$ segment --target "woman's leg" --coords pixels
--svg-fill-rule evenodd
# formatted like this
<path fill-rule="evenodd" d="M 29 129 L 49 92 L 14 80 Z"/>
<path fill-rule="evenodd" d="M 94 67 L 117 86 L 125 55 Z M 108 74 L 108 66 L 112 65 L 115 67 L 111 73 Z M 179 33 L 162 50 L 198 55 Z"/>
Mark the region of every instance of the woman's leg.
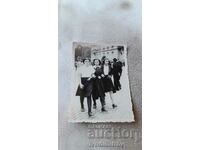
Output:
<path fill-rule="evenodd" d="M 105 106 L 105 96 L 100 96 L 100 100 L 102 107 L 101 111 L 104 112 L 106 111 Z"/>
<path fill-rule="evenodd" d="M 114 108 L 117 107 L 117 106 L 114 101 L 113 94 L 113 92 L 111 90 L 109 93 L 112 104 L 113 109 Z"/>
<path fill-rule="evenodd" d="M 87 99 L 88 111 L 88 115 L 91 116 L 92 116 L 91 107 L 92 103 L 91 96 L 88 96 Z"/>
<path fill-rule="evenodd" d="M 81 109 L 81 111 L 84 111 L 84 97 L 82 96 L 80 96 Z"/>
<path fill-rule="evenodd" d="M 113 93 L 111 90 L 109 93 L 112 104 L 114 104 Z"/>
<path fill-rule="evenodd" d="M 93 108 L 96 109 L 97 105 L 96 104 L 96 100 L 97 99 L 93 98 Z"/>

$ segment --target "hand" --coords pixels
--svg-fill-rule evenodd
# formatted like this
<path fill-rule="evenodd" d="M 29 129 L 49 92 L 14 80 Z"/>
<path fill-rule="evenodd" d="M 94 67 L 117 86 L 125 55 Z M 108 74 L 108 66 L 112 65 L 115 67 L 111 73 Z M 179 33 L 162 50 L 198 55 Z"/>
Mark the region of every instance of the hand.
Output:
<path fill-rule="evenodd" d="M 88 78 L 87 81 L 88 81 L 92 78 Z"/>
<path fill-rule="evenodd" d="M 92 74 L 92 78 L 95 78 L 96 77 L 95 74 Z"/>
<path fill-rule="evenodd" d="M 101 76 L 104 77 L 105 77 L 103 73 Z"/>
<path fill-rule="evenodd" d="M 98 76 L 99 79 L 101 79 L 101 76 Z"/>
<path fill-rule="evenodd" d="M 84 87 L 84 86 L 81 82 L 80 84 L 80 88 L 83 89 Z"/>

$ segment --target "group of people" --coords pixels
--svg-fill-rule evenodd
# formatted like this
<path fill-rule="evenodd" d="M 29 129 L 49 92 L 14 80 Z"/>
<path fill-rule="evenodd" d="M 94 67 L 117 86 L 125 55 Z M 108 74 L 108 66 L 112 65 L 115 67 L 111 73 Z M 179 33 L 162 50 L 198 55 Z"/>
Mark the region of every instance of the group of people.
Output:
<path fill-rule="evenodd" d="M 112 103 L 112 107 L 114 110 L 117 106 L 114 101 L 113 93 L 121 89 L 120 78 L 122 74 L 122 63 L 115 58 L 114 58 L 112 64 L 111 61 L 107 58 L 103 58 L 102 60 L 96 59 L 94 59 L 92 63 L 88 57 L 81 62 L 79 62 L 83 64 L 77 68 L 78 76 L 78 82 L 79 84 L 75 95 L 80 97 L 81 111 L 83 112 L 85 111 L 84 104 L 84 98 L 87 98 L 88 114 L 89 117 L 93 116 L 92 111 L 92 100 L 93 102 L 93 108 L 96 109 L 97 107 L 96 99 L 100 99 L 101 106 L 101 110 L 102 112 L 106 112 L 105 105 L 106 105 L 105 98 L 105 93 L 109 93 L 110 98 Z M 112 75 L 114 80 L 114 85 L 112 79 Z"/>

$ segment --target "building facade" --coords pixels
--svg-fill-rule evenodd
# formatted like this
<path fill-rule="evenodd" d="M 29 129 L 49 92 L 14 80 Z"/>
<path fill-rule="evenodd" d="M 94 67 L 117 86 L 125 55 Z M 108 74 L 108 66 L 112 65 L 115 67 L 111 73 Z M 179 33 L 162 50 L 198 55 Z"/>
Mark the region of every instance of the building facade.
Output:
<path fill-rule="evenodd" d="M 125 61 L 124 54 L 124 47 L 122 46 L 107 46 L 103 47 L 97 48 L 92 48 L 91 51 L 91 60 L 93 61 L 95 59 L 100 59 L 101 61 L 102 57 L 105 57 L 112 61 L 114 58 L 118 59 L 123 62 Z"/>

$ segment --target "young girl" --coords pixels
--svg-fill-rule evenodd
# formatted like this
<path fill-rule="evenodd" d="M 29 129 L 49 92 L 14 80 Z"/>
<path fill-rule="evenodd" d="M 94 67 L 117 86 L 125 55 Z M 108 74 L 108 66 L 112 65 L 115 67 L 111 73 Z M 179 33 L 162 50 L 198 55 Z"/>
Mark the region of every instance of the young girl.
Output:
<path fill-rule="evenodd" d="M 91 104 L 92 106 L 91 96 L 93 88 L 93 81 L 91 75 L 92 77 L 93 72 L 93 68 L 90 64 L 90 60 L 89 59 L 85 59 L 84 61 L 84 65 L 83 66 L 79 68 L 78 72 L 79 80 L 79 84 L 76 94 L 76 96 L 80 96 L 81 110 L 82 112 L 85 111 L 84 106 L 84 98 L 87 97 L 88 111 L 89 118 L 91 115 L 92 117 Z"/>
<path fill-rule="evenodd" d="M 109 93 L 112 104 L 113 109 L 118 106 L 114 103 L 113 93 L 116 93 L 116 91 L 114 87 L 113 83 L 111 79 L 112 75 L 112 70 L 110 62 L 108 58 L 105 58 L 103 62 L 102 68 L 104 75 L 103 82 L 104 86 L 104 90 L 106 94 L 107 92 Z"/>
<path fill-rule="evenodd" d="M 94 77 L 93 92 L 92 92 L 94 103 L 94 108 L 96 108 L 96 99 L 100 98 L 101 106 L 102 106 L 101 111 L 104 112 L 106 111 L 105 106 L 105 92 L 103 82 L 103 78 L 104 76 L 102 68 L 100 65 L 101 63 L 99 59 L 94 59 L 93 64 L 94 62 L 94 75 L 95 79 Z"/>

